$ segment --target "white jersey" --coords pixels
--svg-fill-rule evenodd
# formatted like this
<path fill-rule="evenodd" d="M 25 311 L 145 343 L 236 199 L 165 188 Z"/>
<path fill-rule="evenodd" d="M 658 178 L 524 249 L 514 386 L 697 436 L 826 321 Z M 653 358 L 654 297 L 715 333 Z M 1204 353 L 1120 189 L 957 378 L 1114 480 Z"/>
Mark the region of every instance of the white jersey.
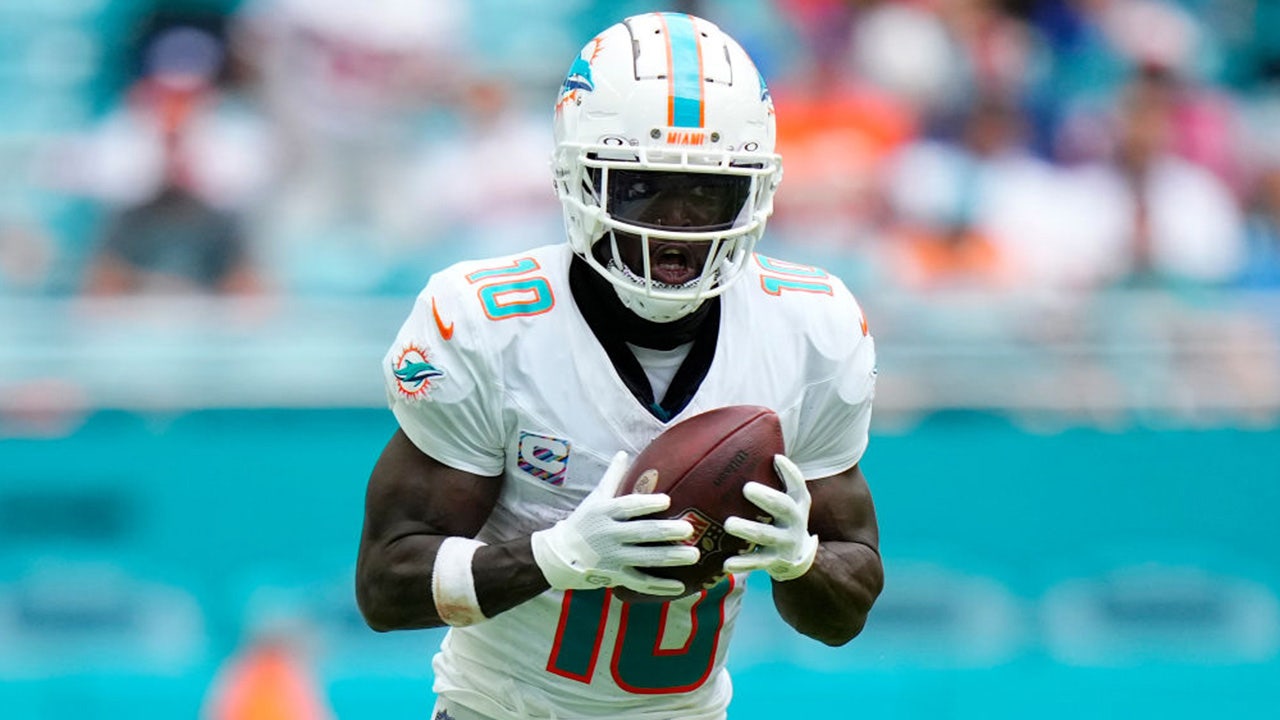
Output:
<path fill-rule="evenodd" d="M 686 408 L 664 424 L 630 393 L 576 306 L 568 281 L 572 251 L 564 243 L 494 260 L 460 263 L 431 277 L 383 363 L 391 407 L 403 431 L 423 452 L 452 467 L 485 476 L 503 476 L 500 499 L 477 538 L 492 544 L 528 535 L 566 517 L 597 484 L 613 454 L 622 449 L 634 457 L 670 424 L 718 407 L 740 404 L 766 406 L 779 413 L 787 453 L 810 480 L 840 473 L 858 462 L 866 446 L 875 378 L 874 345 L 856 301 L 840 281 L 818 269 L 755 255 L 747 272 L 722 296 L 719 333 L 711 366 Z M 711 719 L 723 717 L 732 692 L 724 663 L 746 578 L 730 576 L 713 589 L 672 602 L 624 604 L 607 591 L 550 591 L 482 623 L 449 631 L 434 661 L 436 693 L 495 718 Z"/>

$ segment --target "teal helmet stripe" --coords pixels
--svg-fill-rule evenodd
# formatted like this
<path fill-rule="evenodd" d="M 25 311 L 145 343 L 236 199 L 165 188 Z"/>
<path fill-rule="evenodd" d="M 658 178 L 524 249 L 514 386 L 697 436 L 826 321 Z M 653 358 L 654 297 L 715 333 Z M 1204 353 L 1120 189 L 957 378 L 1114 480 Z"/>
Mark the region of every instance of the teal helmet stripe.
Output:
<path fill-rule="evenodd" d="M 702 50 L 698 31 L 689 15 L 674 13 L 661 13 L 667 32 L 669 63 L 669 125 L 677 127 L 704 127 Z"/>

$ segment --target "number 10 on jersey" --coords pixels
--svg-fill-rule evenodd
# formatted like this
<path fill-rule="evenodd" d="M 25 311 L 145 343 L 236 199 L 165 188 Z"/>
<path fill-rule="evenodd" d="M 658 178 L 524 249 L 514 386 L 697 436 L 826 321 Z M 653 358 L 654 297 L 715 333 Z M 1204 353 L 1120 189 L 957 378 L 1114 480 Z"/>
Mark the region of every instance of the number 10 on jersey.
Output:
<path fill-rule="evenodd" d="M 630 603 L 622 606 L 610 667 L 613 680 L 625 691 L 640 694 L 666 694 L 692 691 L 707 680 L 713 667 L 724 622 L 725 601 L 735 585 L 733 577 L 729 576 L 704 592 L 689 610 L 691 625 L 689 635 L 681 647 L 665 649 L 660 646 L 671 609 L 671 603 Z M 607 625 L 609 606 L 614 599 L 610 591 L 565 591 L 559 625 L 547 667 L 548 671 L 579 682 L 591 683 Z"/>
<path fill-rule="evenodd" d="M 760 277 L 761 287 L 768 294 L 777 296 L 786 291 L 813 293 L 832 295 L 833 291 L 830 283 L 826 281 L 829 276 L 827 272 L 816 267 L 778 260 L 757 254 L 755 258 L 760 267 L 764 270 Z"/>
<path fill-rule="evenodd" d="M 494 279 L 480 286 L 476 292 L 487 317 L 493 321 L 541 314 L 552 310 L 555 302 L 554 294 L 546 277 L 533 274 L 542 268 L 533 257 L 518 258 L 509 265 L 481 269 L 466 275 L 467 280 L 471 285 Z"/>

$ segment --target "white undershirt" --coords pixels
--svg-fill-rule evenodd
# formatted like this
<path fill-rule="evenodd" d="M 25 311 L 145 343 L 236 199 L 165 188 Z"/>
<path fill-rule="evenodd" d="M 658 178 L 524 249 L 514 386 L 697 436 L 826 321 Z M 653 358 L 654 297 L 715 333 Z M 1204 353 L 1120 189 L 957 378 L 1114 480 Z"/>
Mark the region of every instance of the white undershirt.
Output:
<path fill-rule="evenodd" d="M 688 355 L 693 343 L 689 342 L 668 350 L 651 349 L 627 343 L 627 345 L 641 365 L 649 381 L 655 400 L 659 402 L 663 399 L 678 369 Z"/>

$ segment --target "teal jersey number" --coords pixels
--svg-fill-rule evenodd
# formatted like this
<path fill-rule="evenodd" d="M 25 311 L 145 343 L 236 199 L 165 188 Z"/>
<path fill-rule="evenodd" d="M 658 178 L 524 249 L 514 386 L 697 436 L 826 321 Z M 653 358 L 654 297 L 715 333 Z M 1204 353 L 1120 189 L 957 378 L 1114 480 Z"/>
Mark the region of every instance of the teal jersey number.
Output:
<path fill-rule="evenodd" d="M 833 291 L 831 284 L 825 281 L 829 276 L 826 271 L 816 267 L 778 260 L 760 255 L 755 255 L 756 261 L 765 272 L 761 274 L 761 287 L 766 293 L 776 296 L 780 295 L 785 291 L 795 291 L 831 295 Z"/>
<path fill-rule="evenodd" d="M 530 256 L 512 261 L 510 265 L 487 268 L 475 271 L 466 276 L 468 283 L 473 284 L 493 278 L 507 278 L 479 287 L 477 294 L 486 315 L 491 320 L 499 320 L 536 315 L 547 312 L 554 307 L 555 299 L 550 283 L 545 276 L 520 277 L 541 269 L 537 261 Z"/>
<path fill-rule="evenodd" d="M 554 305 L 554 296 L 547 278 L 536 276 L 531 278 L 490 284 L 480 288 L 478 294 L 487 317 L 493 320 L 497 320 L 541 314 L 550 310 Z"/>
<path fill-rule="evenodd" d="M 513 261 L 510 266 L 502 266 L 482 269 L 471 273 L 466 276 L 467 282 L 473 284 L 483 280 L 495 277 L 509 277 L 521 275 L 540 269 L 540 266 L 534 258 L 526 257 Z"/>
<path fill-rule="evenodd" d="M 702 685 L 710 675 L 719 645 L 724 622 L 725 601 L 735 585 L 731 575 L 703 593 L 691 608 L 691 632 L 683 647 L 664 649 L 659 646 L 671 607 L 669 603 L 631 603 L 623 605 L 610 668 L 614 681 L 625 691 L 640 694 L 664 694 L 688 692 Z M 602 591 L 566 591 L 559 626 L 547 668 L 550 672 L 584 683 L 591 681 L 601 648 L 612 592 Z"/>

